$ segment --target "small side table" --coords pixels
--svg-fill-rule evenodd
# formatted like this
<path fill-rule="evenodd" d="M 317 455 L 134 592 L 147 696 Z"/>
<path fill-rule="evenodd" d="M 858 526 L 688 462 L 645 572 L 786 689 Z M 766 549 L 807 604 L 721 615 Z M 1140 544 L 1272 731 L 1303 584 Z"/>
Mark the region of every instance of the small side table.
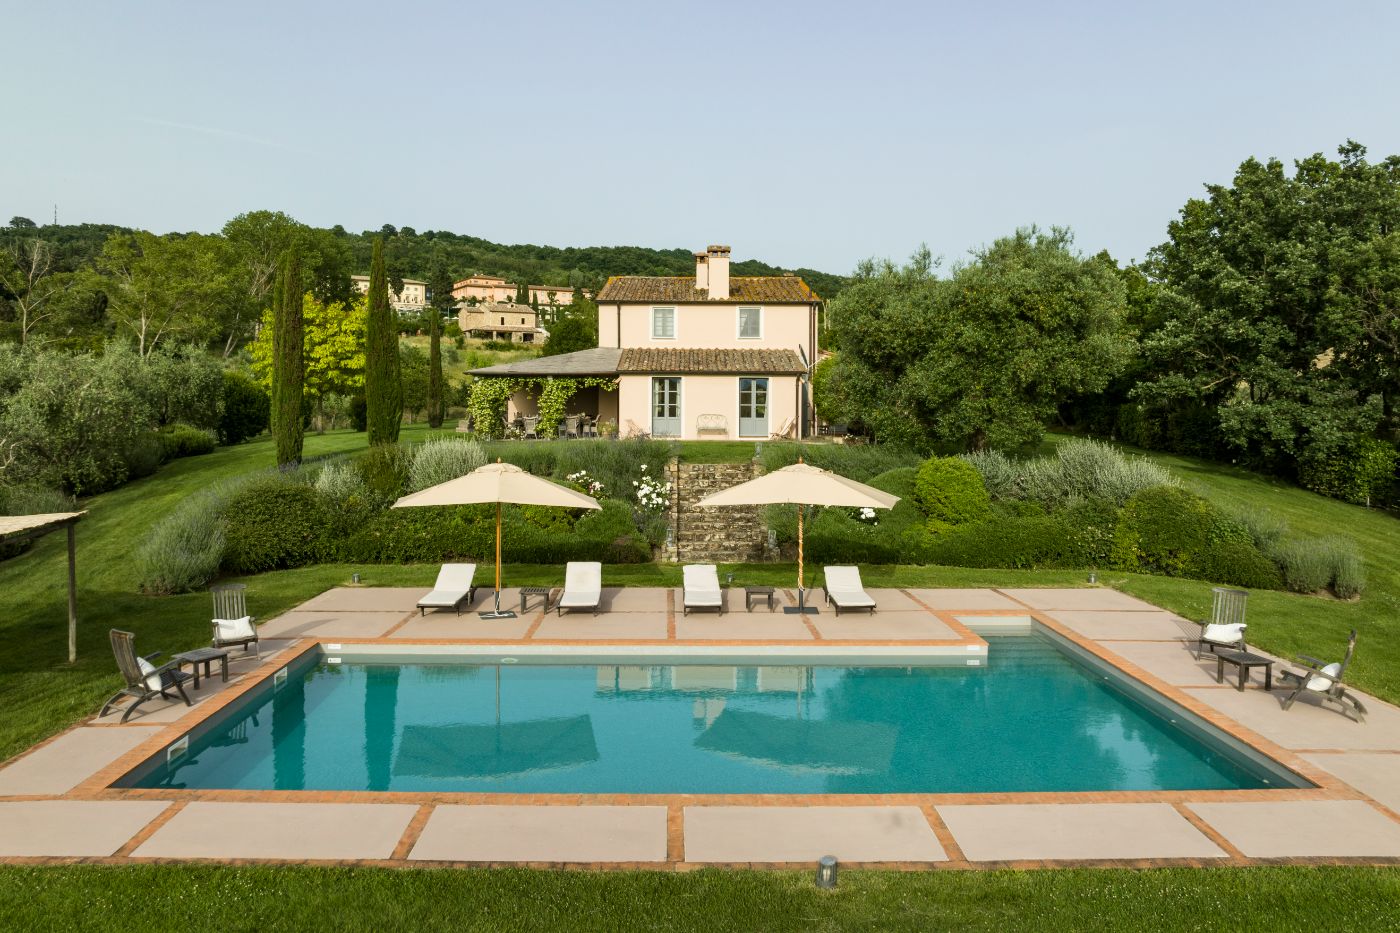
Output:
<path fill-rule="evenodd" d="M 1243 691 L 1251 669 L 1255 667 L 1262 667 L 1264 671 L 1264 689 L 1270 692 L 1272 688 L 1272 659 L 1247 652 L 1228 650 L 1215 651 L 1217 662 L 1217 681 L 1223 683 L 1224 667 L 1227 663 L 1235 666 L 1238 670 L 1237 690 Z"/>
<path fill-rule="evenodd" d="M 199 689 L 201 677 L 200 667 L 203 666 L 203 676 L 207 678 L 210 674 L 210 663 L 216 660 L 221 664 L 221 681 L 226 683 L 228 679 L 228 663 L 229 649 L 219 648 L 202 648 L 173 655 L 173 659 L 179 662 L 183 665 L 188 664 L 192 671 L 194 689 Z"/>
<path fill-rule="evenodd" d="M 770 612 L 774 609 L 775 588 L 771 586 L 747 586 L 743 588 L 745 592 L 746 611 L 751 612 L 755 601 L 760 598 L 765 599 Z"/>
<path fill-rule="evenodd" d="M 549 598 L 552 591 L 552 587 L 542 586 L 529 586 L 519 588 L 520 602 L 520 610 L 522 613 L 526 610 L 527 600 L 529 596 L 539 596 L 543 598 L 544 604 L 543 608 L 547 611 L 548 609 Z"/>

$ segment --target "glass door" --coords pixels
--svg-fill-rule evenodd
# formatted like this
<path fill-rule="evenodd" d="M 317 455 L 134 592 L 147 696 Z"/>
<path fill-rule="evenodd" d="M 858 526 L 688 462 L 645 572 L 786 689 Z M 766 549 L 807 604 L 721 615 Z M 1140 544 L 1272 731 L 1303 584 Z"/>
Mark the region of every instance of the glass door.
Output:
<path fill-rule="evenodd" d="M 739 379 L 739 437 L 769 437 L 768 407 L 768 378 L 746 378 Z"/>
<path fill-rule="evenodd" d="M 655 437 L 678 437 L 682 434 L 680 404 L 680 379 L 676 377 L 652 377 L 652 421 L 651 434 Z"/>

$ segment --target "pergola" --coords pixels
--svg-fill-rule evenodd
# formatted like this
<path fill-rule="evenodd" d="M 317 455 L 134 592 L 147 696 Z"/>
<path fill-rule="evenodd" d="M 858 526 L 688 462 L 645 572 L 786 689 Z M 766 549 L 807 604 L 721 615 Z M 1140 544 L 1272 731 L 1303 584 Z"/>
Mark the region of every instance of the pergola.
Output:
<path fill-rule="evenodd" d="M 0 543 L 20 542 L 39 538 L 60 528 L 67 528 L 68 584 L 68 663 L 75 663 L 77 630 L 76 607 L 75 541 L 75 523 L 87 513 L 81 511 L 69 513 L 54 513 L 20 516 L 0 516 Z"/>

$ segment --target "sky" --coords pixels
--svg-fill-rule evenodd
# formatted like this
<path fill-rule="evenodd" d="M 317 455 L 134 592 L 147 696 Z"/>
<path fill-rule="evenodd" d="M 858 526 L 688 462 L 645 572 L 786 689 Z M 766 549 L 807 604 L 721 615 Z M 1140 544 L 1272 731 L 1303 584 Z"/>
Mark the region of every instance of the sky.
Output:
<path fill-rule="evenodd" d="M 505 243 L 699 248 L 729 243 L 735 257 L 846 274 L 864 257 L 906 258 L 923 243 L 950 263 L 1023 225 L 1069 226 L 1081 251 L 1137 260 L 1165 238 L 1167 225 L 1205 183 L 1225 183 L 1248 156 L 1292 160 L 1357 139 L 1375 160 L 1400 151 L 1400 4 L 1392 2 L 907 2 L 497 2 L 51 2 L 0 0 L 5 79 L 0 86 L 0 224 L 15 215 L 64 223 L 103 222 L 167 231 L 214 231 L 245 210 L 281 209 L 307 224 L 451 230 Z"/>

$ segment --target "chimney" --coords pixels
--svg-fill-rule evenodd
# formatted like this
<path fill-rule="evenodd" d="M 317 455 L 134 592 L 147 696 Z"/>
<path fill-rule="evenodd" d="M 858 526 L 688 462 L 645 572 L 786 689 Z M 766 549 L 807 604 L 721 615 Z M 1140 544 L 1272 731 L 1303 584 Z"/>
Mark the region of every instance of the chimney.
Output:
<path fill-rule="evenodd" d="M 707 249 L 707 257 L 709 289 L 709 298 L 713 300 L 728 300 L 730 296 L 729 279 L 730 253 L 730 247 L 721 245 L 710 245 Z"/>
<path fill-rule="evenodd" d="M 709 286 L 708 267 L 707 263 L 708 253 L 701 251 L 696 251 L 694 255 L 696 262 L 696 289 L 701 290 L 706 290 Z"/>

